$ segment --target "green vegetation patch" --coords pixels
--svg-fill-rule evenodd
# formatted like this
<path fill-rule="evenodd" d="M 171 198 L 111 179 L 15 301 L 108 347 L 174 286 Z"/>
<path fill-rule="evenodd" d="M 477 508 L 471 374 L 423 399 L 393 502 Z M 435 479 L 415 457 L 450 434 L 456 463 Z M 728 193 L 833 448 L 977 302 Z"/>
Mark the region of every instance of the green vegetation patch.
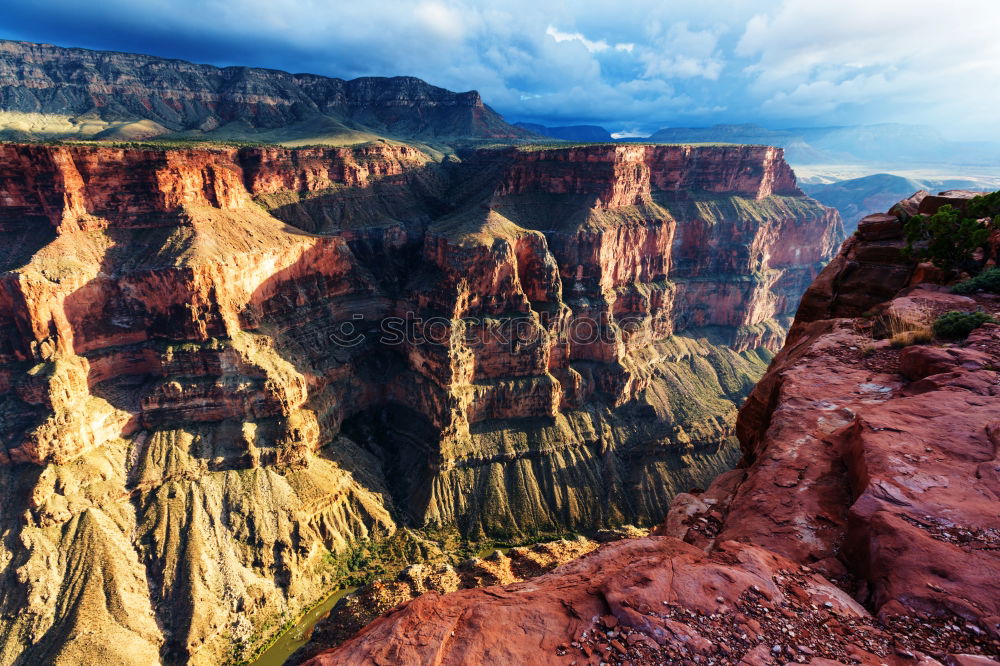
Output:
<path fill-rule="evenodd" d="M 972 331 L 986 323 L 997 323 L 996 319 L 982 310 L 973 312 L 950 311 L 937 318 L 932 325 L 935 335 L 941 338 L 960 339 L 966 338 Z"/>
<path fill-rule="evenodd" d="M 907 244 L 904 252 L 922 261 L 930 261 L 944 270 L 964 270 L 974 274 L 981 270 L 989 253 L 986 247 L 991 234 L 1000 229 L 1000 191 L 976 197 L 969 202 L 964 211 L 959 210 L 950 205 L 944 205 L 933 215 L 915 215 L 903 225 Z M 977 252 L 982 249 L 982 256 L 977 259 Z"/>
<path fill-rule="evenodd" d="M 959 294 L 971 294 L 981 291 L 1000 293 L 1000 268 L 991 268 L 970 279 L 955 284 L 951 289 L 952 293 Z"/>
<path fill-rule="evenodd" d="M 656 192 L 653 198 L 678 219 L 685 220 L 699 219 L 712 225 L 720 223 L 725 220 L 753 221 L 759 223 L 769 220 L 793 217 L 805 218 L 825 213 L 823 208 L 810 198 L 776 195 L 758 199 L 734 195 L 725 195 L 699 191 L 691 193 L 691 197 L 679 198 L 670 193 Z"/>

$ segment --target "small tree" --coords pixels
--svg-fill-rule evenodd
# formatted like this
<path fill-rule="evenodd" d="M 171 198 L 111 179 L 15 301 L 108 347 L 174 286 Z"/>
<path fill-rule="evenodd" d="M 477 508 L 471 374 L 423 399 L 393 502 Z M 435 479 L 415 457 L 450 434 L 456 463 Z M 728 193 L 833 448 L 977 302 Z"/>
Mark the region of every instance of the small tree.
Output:
<path fill-rule="evenodd" d="M 994 225 L 1000 225 L 1000 191 L 995 192 L 978 196 L 970 200 L 965 211 L 967 216 L 975 218 L 992 218 Z"/>
<path fill-rule="evenodd" d="M 968 217 L 950 205 L 943 205 L 937 212 L 930 216 L 924 215 L 914 215 L 904 226 L 904 232 L 907 240 L 906 251 L 922 260 L 929 260 L 942 269 L 962 269 L 974 274 L 980 271 L 985 260 L 985 253 L 982 261 L 976 261 L 975 256 L 976 251 L 985 247 L 992 231 L 1000 226 L 1000 217 L 984 222 L 976 217 Z M 916 243 L 927 243 L 923 248 L 915 249 Z"/>

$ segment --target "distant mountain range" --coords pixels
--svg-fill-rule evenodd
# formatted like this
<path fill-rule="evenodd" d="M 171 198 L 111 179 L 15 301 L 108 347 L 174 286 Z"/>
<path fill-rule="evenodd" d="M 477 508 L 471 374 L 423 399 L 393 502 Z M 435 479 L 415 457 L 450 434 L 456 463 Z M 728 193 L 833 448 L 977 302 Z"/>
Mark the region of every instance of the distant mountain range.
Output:
<path fill-rule="evenodd" d="M 851 232 L 856 228 L 859 220 L 866 215 L 876 212 L 885 212 L 898 201 L 909 196 L 919 190 L 936 191 L 954 189 L 986 190 L 981 183 L 971 180 L 958 179 L 946 180 L 920 181 L 885 173 L 881 173 L 868 176 L 831 183 L 799 183 L 800 187 L 805 193 L 824 204 L 836 208 L 841 213 L 846 231 Z"/>
<path fill-rule="evenodd" d="M 538 124 L 518 122 L 516 126 L 533 133 L 561 140 L 572 141 L 602 142 L 614 140 L 611 134 L 603 127 L 591 125 L 560 126 L 548 127 Z"/>
<path fill-rule="evenodd" d="M 754 124 L 720 124 L 707 127 L 674 127 L 662 129 L 647 137 L 633 137 L 617 140 L 622 142 L 691 143 L 725 143 L 771 145 L 784 148 L 786 159 L 793 164 L 875 164 L 884 168 L 918 164 L 950 164 L 996 166 L 1000 161 L 1000 143 L 987 141 L 969 142 L 949 141 L 931 127 L 891 123 L 873 125 L 808 128 L 770 129 Z M 615 141 L 607 128 L 591 125 L 551 127 L 520 121 L 517 126 L 535 134 L 568 141 Z"/>
<path fill-rule="evenodd" d="M 995 165 L 1000 161 L 1000 142 L 958 142 L 945 139 L 935 130 L 929 127 L 891 123 L 874 125 L 770 130 L 754 124 L 723 125 L 701 128 L 666 128 L 658 131 L 645 140 L 657 142 L 680 143 L 745 143 L 773 145 L 783 147 L 789 162 L 803 164 L 868 162 L 877 164 L 932 163 L 938 164 Z"/>
<path fill-rule="evenodd" d="M 142 55 L 0 40 L 0 140 L 83 138 L 130 140 L 167 137 L 297 143 L 354 143 L 381 137 L 439 139 L 458 137 L 476 139 L 519 139 L 533 136 L 530 132 L 506 123 L 500 115 L 484 104 L 477 91 L 456 93 L 411 77 L 341 79 L 248 67 L 217 67 Z"/>

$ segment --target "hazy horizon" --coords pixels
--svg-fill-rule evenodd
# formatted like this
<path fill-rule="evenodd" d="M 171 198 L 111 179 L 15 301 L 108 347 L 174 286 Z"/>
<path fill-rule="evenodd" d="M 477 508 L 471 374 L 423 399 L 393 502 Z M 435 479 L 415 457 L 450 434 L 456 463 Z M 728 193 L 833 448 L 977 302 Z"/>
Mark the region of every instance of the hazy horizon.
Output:
<path fill-rule="evenodd" d="M 306 0 L 275 7 L 258 0 L 213 3 L 203 8 L 188 0 L 166 5 L 137 6 L 117 0 L 95 5 L 53 0 L 42 10 L 24 0 L 8 1 L 0 38 L 142 53 L 225 66 L 265 67 L 344 78 L 410 75 L 451 90 L 479 90 L 486 102 L 509 120 L 552 125 L 595 124 L 625 135 L 646 135 L 663 127 L 698 127 L 734 123 L 754 123 L 769 128 L 902 123 L 930 126 L 950 139 L 1000 140 L 1000 121 L 994 111 L 1000 95 L 1000 48 L 991 31 L 1000 19 L 1000 5 L 964 0 L 937 14 L 929 2 L 851 0 L 834 7 L 798 0 L 691 2 L 632 1 L 625 3 L 414 1 L 330 7 Z"/>

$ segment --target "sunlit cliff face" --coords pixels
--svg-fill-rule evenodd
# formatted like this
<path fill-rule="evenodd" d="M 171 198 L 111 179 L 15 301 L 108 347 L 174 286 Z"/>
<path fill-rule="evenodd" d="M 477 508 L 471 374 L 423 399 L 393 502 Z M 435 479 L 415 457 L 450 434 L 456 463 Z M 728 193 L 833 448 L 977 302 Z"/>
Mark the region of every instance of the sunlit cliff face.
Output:
<path fill-rule="evenodd" d="M 0 292 L 0 390 L 3 396 L 4 484 L 10 528 L 33 542 L 7 551 L 28 578 L 11 575 L 6 604 L 19 610 L 5 639 L 11 650 L 25 650 L 21 632 L 48 632 L 31 649 L 81 655 L 93 650 L 211 660 L 235 642 L 252 648 L 254 625 L 310 601 L 332 576 L 327 554 L 365 537 L 380 538 L 404 523 L 504 538 L 660 519 L 673 493 L 701 484 L 732 463 L 735 407 L 763 371 L 799 295 L 839 239 L 839 217 L 799 193 L 779 151 L 767 148 L 605 147 L 565 150 L 485 150 L 443 164 L 410 147 L 381 145 L 349 149 L 288 150 L 276 148 L 145 150 L 98 147 L 4 146 L 0 230 L 7 238 Z M 60 641 L 57 633 L 100 626 L 93 643 Z M 119 617 L 101 600 L 109 595 L 143 611 Z M 56 568 L 43 563 L 49 551 L 75 554 Z M 101 578 L 73 567 L 80 562 L 101 562 Z M 67 616 L 58 609 L 74 602 L 86 611 Z"/>

